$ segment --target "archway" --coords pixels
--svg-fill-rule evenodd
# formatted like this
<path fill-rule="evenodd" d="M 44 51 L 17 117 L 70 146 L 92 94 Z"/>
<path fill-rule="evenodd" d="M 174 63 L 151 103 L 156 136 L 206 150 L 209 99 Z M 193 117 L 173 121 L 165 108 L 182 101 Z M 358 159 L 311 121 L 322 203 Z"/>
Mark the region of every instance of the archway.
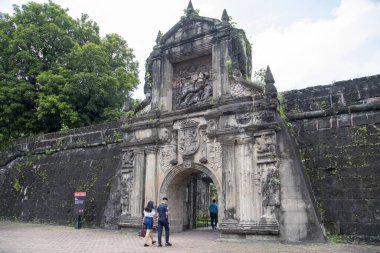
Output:
<path fill-rule="evenodd" d="M 207 208 L 210 201 L 210 190 L 206 188 L 210 186 L 211 182 L 215 186 L 220 207 L 219 210 L 223 210 L 222 207 L 223 203 L 220 184 L 213 172 L 206 167 L 200 164 L 195 164 L 190 168 L 185 168 L 182 164 L 173 168 L 166 176 L 160 189 L 160 198 L 166 196 L 169 198 L 170 218 L 170 223 L 171 231 L 178 232 L 188 229 L 192 229 L 203 224 L 198 224 L 202 219 L 204 223 L 205 221 L 207 213 Z"/>

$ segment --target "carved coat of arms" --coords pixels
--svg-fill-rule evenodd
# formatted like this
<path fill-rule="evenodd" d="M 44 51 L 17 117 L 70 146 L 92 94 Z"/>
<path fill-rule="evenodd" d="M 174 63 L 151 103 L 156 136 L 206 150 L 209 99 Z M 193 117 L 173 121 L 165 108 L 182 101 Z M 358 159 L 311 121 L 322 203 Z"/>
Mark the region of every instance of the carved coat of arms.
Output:
<path fill-rule="evenodd" d="M 191 126 L 186 126 L 178 131 L 178 139 L 179 151 L 184 155 L 193 155 L 197 150 L 199 146 L 198 129 L 197 125 L 189 125 Z"/>

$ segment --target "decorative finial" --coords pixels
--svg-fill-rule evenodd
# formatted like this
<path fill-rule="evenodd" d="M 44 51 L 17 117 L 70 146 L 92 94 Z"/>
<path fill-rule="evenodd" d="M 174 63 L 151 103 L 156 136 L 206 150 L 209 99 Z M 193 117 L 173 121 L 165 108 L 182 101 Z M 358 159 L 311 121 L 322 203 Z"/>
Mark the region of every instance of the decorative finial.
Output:
<path fill-rule="evenodd" d="M 223 12 L 221 20 L 224 22 L 229 23 L 230 19 L 230 18 L 225 8 L 223 11 Z"/>
<path fill-rule="evenodd" d="M 267 67 L 264 80 L 265 83 L 264 90 L 265 95 L 268 97 L 276 98 L 277 94 L 277 90 L 275 86 L 274 85 L 275 81 L 273 77 L 272 73 L 269 66 L 267 66 Z"/>
<path fill-rule="evenodd" d="M 194 10 L 192 3 L 192 1 L 190 0 L 188 5 L 187 10 L 189 12 L 193 12 Z"/>
<path fill-rule="evenodd" d="M 156 44 L 161 44 L 161 40 L 163 35 L 161 31 L 159 29 L 156 39 L 155 43 L 156 41 Z"/>
<path fill-rule="evenodd" d="M 196 14 L 197 16 L 197 11 L 195 10 L 191 1 L 192 0 L 190 0 L 187 8 L 185 11 L 185 12 L 187 16 L 191 14 Z"/>
<path fill-rule="evenodd" d="M 275 82 L 274 78 L 273 77 L 272 73 L 269 66 L 267 66 L 267 67 L 264 80 L 266 84 L 270 84 L 268 83 L 274 84 Z"/>

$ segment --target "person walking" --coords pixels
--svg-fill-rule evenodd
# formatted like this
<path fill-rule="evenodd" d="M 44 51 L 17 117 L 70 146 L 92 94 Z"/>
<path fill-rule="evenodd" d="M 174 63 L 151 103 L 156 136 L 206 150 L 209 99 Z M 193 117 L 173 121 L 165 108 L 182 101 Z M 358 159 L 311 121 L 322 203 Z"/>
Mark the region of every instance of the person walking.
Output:
<path fill-rule="evenodd" d="M 156 215 L 156 213 L 154 209 L 154 205 L 153 201 L 148 201 L 147 205 L 144 210 L 144 214 L 143 223 L 146 227 L 146 232 L 144 244 L 144 247 L 148 247 L 148 239 L 150 238 L 152 242 L 152 245 L 156 243 L 153 238 L 153 220 Z"/>
<path fill-rule="evenodd" d="M 158 207 L 157 206 L 158 220 L 158 247 L 162 247 L 162 245 L 161 241 L 163 226 L 165 229 L 165 246 L 172 246 L 172 245 L 169 241 L 169 223 L 168 219 L 169 213 L 169 208 L 167 204 L 168 200 L 165 196 L 162 200 L 162 201 Z"/>
<path fill-rule="evenodd" d="M 212 228 L 213 230 L 216 229 L 218 221 L 218 204 L 217 206 L 216 201 L 214 198 L 213 200 L 209 207 L 210 216 Z"/>

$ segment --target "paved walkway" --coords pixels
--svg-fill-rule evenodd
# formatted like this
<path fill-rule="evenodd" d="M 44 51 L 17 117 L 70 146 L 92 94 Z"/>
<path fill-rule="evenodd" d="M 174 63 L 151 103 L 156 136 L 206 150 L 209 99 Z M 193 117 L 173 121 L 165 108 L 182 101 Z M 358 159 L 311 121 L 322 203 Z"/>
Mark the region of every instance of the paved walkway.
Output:
<path fill-rule="evenodd" d="M 96 229 L 83 229 L 77 230 L 70 227 L 47 225 L 0 221 L 0 253 L 64 253 L 68 252 L 89 253 L 111 253 L 144 252 L 173 252 L 177 253 L 214 252 L 223 253 L 242 252 L 265 253 L 287 253 L 326 252 L 331 253 L 335 252 L 354 253 L 365 252 L 376 253 L 380 253 L 380 247 L 371 245 L 341 244 L 315 244 L 293 245 L 266 242 L 248 243 L 216 242 L 219 233 L 208 230 L 195 230 L 179 233 L 171 234 L 172 247 L 165 247 L 159 248 L 155 246 L 143 248 L 143 240 L 137 237 L 137 234 L 129 234 L 125 232 Z"/>

